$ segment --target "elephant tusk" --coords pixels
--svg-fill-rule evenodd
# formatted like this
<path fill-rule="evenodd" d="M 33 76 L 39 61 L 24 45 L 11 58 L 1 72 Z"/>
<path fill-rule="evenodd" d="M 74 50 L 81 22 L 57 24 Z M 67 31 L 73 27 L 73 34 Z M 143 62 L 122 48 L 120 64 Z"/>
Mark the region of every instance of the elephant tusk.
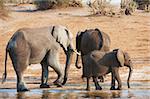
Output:
<path fill-rule="evenodd" d="M 81 56 L 81 54 L 75 50 L 73 50 L 77 55 Z"/>
<path fill-rule="evenodd" d="M 72 43 L 70 45 L 73 51 L 74 52 L 78 55 L 81 56 L 81 54 L 75 50 L 75 49 Z"/>

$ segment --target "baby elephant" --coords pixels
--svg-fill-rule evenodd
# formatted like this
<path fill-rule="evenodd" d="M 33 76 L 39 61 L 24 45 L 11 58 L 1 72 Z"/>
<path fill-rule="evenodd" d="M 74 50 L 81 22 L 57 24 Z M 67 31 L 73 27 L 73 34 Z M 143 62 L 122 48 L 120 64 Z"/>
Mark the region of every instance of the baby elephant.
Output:
<path fill-rule="evenodd" d="M 119 72 L 119 67 L 126 66 L 129 68 L 129 74 L 127 82 L 128 86 L 129 89 L 130 87 L 129 82 L 133 69 L 133 65 L 129 56 L 128 53 L 124 52 L 123 51 L 119 49 L 116 49 L 111 52 L 108 52 L 108 53 L 96 50 L 91 52 L 91 53 L 88 54 L 83 56 L 82 58 L 83 68 L 83 77 L 86 77 L 87 79 L 87 86 L 86 90 L 90 90 L 89 81 L 90 77 L 94 78 L 93 79 L 94 85 L 95 83 L 96 90 L 100 90 L 102 89 L 100 85 L 98 83 L 97 78 L 100 76 L 107 75 L 105 74 L 111 73 L 112 77 L 111 84 L 111 88 L 109 89 L 114 90 L 115 90 L 115 81 L 116 79 L 118 83 L 118 87 L 117 90 L 121 90 L 122 86 L 120 77 Z"/>

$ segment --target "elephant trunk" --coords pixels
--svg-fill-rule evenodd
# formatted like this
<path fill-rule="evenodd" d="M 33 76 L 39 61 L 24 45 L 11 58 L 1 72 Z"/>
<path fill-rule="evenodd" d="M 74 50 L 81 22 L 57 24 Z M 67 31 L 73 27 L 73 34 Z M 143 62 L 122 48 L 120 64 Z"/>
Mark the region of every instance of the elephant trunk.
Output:
<path fill-rule="evenodd" d="M 74 52 L 78 55 L 80 55 L 80 53 L 79 53 L 74 49 L 73 44 L 71 44 L 67 47 L 67 51 L 65 51 L 66 56 L 66 60 L 65 71 L 64 80 L 62 84 L 64 85 L 66 82 L 68 78 L 68 74 L 70 67 L 73 55 L 73 51 Z"/>
<path fill-rule="evenodd" d="M 76 58 L 76 60 L 75 65 L 78 70 L 79 68 L 80 70 L 81 66 L 79 66 L 79 55 L 77 53 Z"/>
<path fill-rule="evenodd" d="M 71 62 L 73 56 L 73 52 L 74 51 L 70 50 L 66 52 L 66 60 L 65 69 L 64 80 L 62 84 L 64 85 L 66 82 L 68 78 L 68 73 L 70 68 Z"/>
<path fill-rule="evenodd" d="M 130 80 L 133 70 L 133 64 L 131 62 L 129 67 L 128 65 L 129 71 L 129 73 L 127 81 L 128 88 L 130 88 L 130 83 L 129 85 Z"/>
<path fill-rule="evenodd" d="M 82 33 L 81 35 L 79 31 L 78 34 L 76 37 L 76 47 L 78 54 L 81 50 L 80 49 L 81 41 Z M 81 66 L 79 66 L 79 56 L 80 55 L 76 54 L 76 58 L 75 65 L 78 70 L 79 68 L 80 70 Z"/>

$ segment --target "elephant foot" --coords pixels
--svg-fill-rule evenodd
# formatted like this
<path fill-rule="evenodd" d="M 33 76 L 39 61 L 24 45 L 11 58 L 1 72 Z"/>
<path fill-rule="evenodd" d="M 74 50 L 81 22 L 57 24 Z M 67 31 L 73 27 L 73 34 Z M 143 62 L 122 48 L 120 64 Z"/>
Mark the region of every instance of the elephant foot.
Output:
<path fill-rule="evenodd" d="M 115 90 L 123 90 L 121 89 L 123 88 L 119 87 Z"/>
<path fill-rule="evenodd" d="M 99 85 L 97 88 L 96 86 L 96 90 L 102 90 L 102 89 Z"/>
<path fill-rule="evenodd" d="M 29 91 L 29 89 L 17 89 L 17 92 L 24 92 Z"/>
<path fill-rule="evenodd" d="M 86 88 L 86 91 L 90 91 L 90 88 Z"/>
<path fill-rule="evenodd" d="M 112 90 L 116 90 L 115 87 L 116 86 L 113 86 L 109 89 Z"/>
<path fill-rule="evenodd" d="M 51 87 L 47 84 L 42 84 L 41 83 L 40 88 L 49 88 Z"/>
<path fill-rule="evenodd" d="M 65 77 L 63 82 L 62 85 L 64 85 L 66 83 L 67 79 L 67 77 Z"/>
<path fill-rule="evenodd" d="M 29 91 L 29 89 L 25 87 L 25 84 L 23 83 L 19 84 L 17 86 L 17 92 L 22 92 Z"/>
<path fill-rule="evenodd" d="M 52 83 L 54 83 L 54 85 L 56 85 L 58 87 L 62 87 L 62 83 L 58 82 L 60 81 L 56 81 Z"/>

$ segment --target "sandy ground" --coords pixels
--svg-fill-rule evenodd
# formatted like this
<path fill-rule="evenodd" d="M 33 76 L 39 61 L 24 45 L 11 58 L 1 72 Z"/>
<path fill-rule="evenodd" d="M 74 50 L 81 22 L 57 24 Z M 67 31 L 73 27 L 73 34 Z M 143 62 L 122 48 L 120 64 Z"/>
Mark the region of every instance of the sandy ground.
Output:
<path fill-rule="evenodd" d="M 110 36 L 111 40 L 111 49 L 117 48 L 121 48 L 122 50 L 127 51 L 130 55 L 133 61 L 134 65 L 134 72 L 131 81 L 131 88 L 129 91 L 127 88 L 126 81 L 128 74 L 128 68 L 124 67 L 120 69 L 121 78 L 123 82 L 123 89 L 125 90 L 119 91 L 109 91 L 110 83 L 110 75 L 107 75 L 105 79 L 105 83 L 101 84 L 103 87 L 104 91 L 94 91 L 94 86 L 92 82 L 92 92 L 86 92 L 84 91 L 86 83 L 81 78 L 82 73 L 81 70 L 76 69 L 74 64 L 75 60 L 75 54 L 74 57 L 69 74 L 69 79 L 66 86 L 63 86 L 63 88 L 56 88 L 53 84 L 51 89 L 39 89 L 41 73 L 41 67 L 39 64 L 33 65 L 28 68 L 25 73 L 25 78 L 27 85 L 31 91 L 26 93 L 17 93 L 15 87 L 16 89 L 16 76 L 9 58 L 7 69 L 8 73 L 7 82 L 4 84 L 0 84 L 0 98 L 9 98 L 11 97 L 16 98 L 20 97 L 25 98 L 33 98 L 46 97 L 52 98 L 69 97 L 77 98 L 100 97 L 105 97 L 109 98 L 114 97 L 129 98 L 134 97 L 132 98 L 140 97 L 138 98 L 145 96 L 145 98 L 150 98 L 149 92 L 150 86 L 150 28 L 150 13 L 144 13 L 140 11 L 136 11 L 132 16 L 123 16 L 119 17 L 115 16 L 114 17 L 98 16 L 89 16 L 89 11 L 84 8 L 75 8 L 59 9 L 43 11 L 39 11 L 33 12 L 24 10 L 24 8 L 13 8 L 10 14 L 10 17 L 5 20 L 0 20 L 0 67 L 1 65 L 0 72 L 0 80 L 4 70 L 5 48 L 9 39 L 17 29 L 24 27 L 40 27 L 54 25 L 56 24 L 63 25 L 70 29 L 74 36 L 74 45 L 75 43 L 75 36 L 78 31 L 83 31 L 86 29 L 94 28 L 98 28 L 106 33 Z M 56 75 L 50 67 L 49 83 L 51 84 L 56 79 Z M 65 62 L 65 56 L 61 50 L 60 61 L 63 65 Z"/>

